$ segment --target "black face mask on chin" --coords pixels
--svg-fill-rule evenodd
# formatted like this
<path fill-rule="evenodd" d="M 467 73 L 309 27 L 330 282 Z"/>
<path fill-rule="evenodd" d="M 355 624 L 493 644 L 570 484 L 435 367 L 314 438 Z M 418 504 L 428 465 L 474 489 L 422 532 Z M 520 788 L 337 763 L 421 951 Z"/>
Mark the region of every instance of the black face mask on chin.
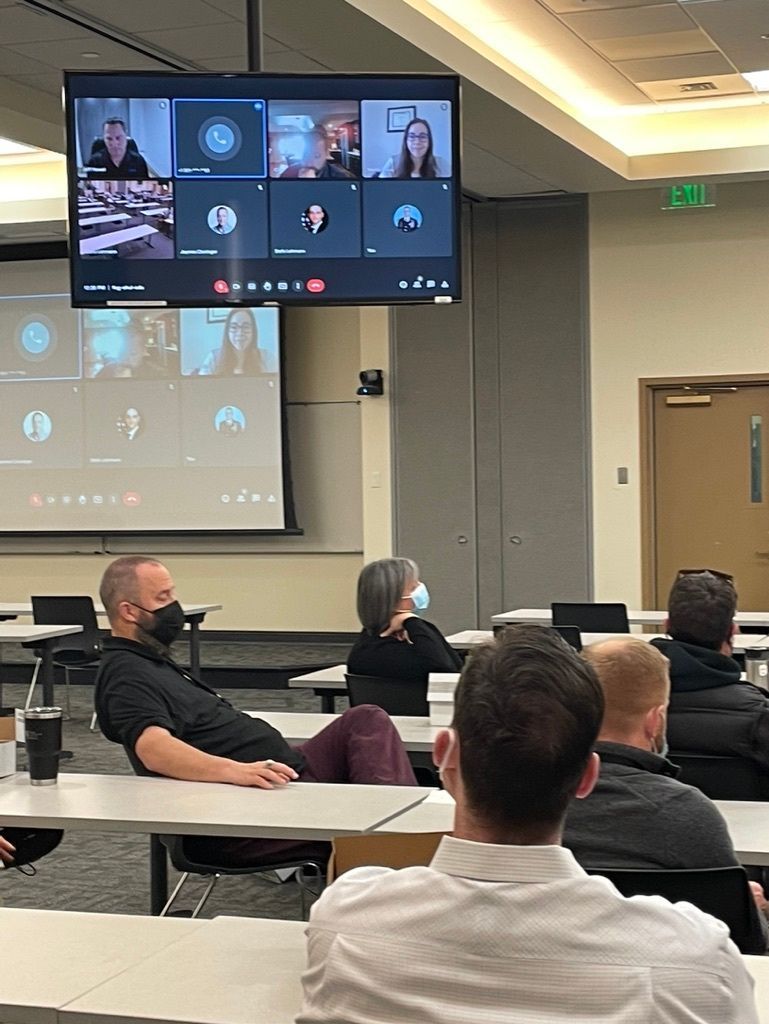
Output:
<path fill-rule="evenodd" d="M 182 607 L 178 601 L 174 601 L 169 604 L 153 610 L 147 609 L 133 602 L 129 602 L 134 606 L 153 616 L 153 623 L 149 626 L 139 625 L 142 630 L 164 647 L 170 647 L 179 636 L 184 628 L 185 619 Z"/>

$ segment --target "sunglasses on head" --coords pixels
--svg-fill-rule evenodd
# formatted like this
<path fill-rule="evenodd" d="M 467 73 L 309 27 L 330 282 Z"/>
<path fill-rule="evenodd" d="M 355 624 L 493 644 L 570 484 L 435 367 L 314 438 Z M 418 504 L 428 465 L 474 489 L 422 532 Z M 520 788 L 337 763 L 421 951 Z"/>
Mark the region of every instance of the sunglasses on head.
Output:
<path fill-rule="evenodd" d="M 734 577 L 730 574 L 708 568 L 704 568 L 700 569 L 682 569 L 678 571 L 677 580 L 685 576 L 709 574 L 719 579 L 734 583 Z"/>

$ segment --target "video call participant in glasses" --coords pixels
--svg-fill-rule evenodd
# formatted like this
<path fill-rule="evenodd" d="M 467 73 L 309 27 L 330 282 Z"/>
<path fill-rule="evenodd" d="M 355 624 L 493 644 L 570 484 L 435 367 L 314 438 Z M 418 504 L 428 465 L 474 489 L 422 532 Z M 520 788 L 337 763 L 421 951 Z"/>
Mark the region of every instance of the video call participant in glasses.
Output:
<path fill-rule="evenodd" d="M 461 670 L 462 660 L 448 644 L 436 626 L 417 615 L 429 607 L 429 592 L 419 578 L 419 567 L 408 558 L 388 558 L 369 563 L 360 573 L 357 591 L 357 610 L 363 629 L 347 659 L 347 670 L 353 674 L 426 682 L 429 672 L 455 672 Z"/>
<path fill-rule="evenodd" d="M 429 123 L 425 120 L 417 118 L 409 122 L 404 131 L 400 153 L 390 158 L 385 164 L 380 173 L 379 178 L 411 179 L 415 178 L 430 179 L 450 177 L 450 172 L 447 162 L 440 157 L 434 155 L 432 133 Z"/>
<path fill-rule="evenodd" d="M 258 329 L 253 313 L 249 308 L 231 310 L 224 325 L 223 337 L 220 347 L 209 352 L 198 371 L 198 375 L 257 375 L 266 371 L 258 345 Z"/>
<path fill-rule="evenodd" d="M 664 628 L 671 639 L 656 639 L 652 642 L 670 662 L 671 693 L 667 735 L 672 751 L 749 758 L 769 775 L 769 693 L 753 684 L 741 681 L 741 666 L 732 656 L 732 637 L 736 630 L 734 621 L 737 605 L 737 593 L 732 579 L 724 574 L 705 570 L 679 574 L 671 589 L 668 601 L 668 618 Z"/>
<path fill-rule="evenodd" d="M 108 118 L 103 125 L 103 136 L 104 148 L 92 153 L 87 163 L 88 167 L 105 169 L 105 177 L 130 178 L 145 179 L 151 176 L 146 161 L 128 135 L 125 122 L 120 118 Z"/>
<path fill-rule="evenodd" d="M 593 669 L 549 629 L 515 625 L 470 655 L 457 686 L 452 727 L 437 732 L 432 755 L 455 806 L 452 835 L 444 835 L 429 865 L 392 869 L 371 864 L 345 872 L 328 887 L 311 909 L 302 1007 L 295 1024 L 402 1024 L 524 1024 L 651 1022 L 658 1024 L 758 1024 L 750 977 L 726 925 L 687 903 L 672 904 L 655 896 L 623 897 L 606 878 L 588 876 L 561 842 L 564 818 L 572 800 L 588 798 L 599 774 L 599 760 L 593 749 L 603 713 L 603 697 Z"/>
<path fill-rule="evenodd" d="M 351 179 L 355 177 L 350 171 L 330 159 L 329 148 L 329 139 L 324 129 L 316 127 L 306 134 L 304 141 L 305 145 L 303 157 L 301 161 L 289 167 L 281 173 L 280 179 L 303 178 L 311 178 L 321 180 Z"/>

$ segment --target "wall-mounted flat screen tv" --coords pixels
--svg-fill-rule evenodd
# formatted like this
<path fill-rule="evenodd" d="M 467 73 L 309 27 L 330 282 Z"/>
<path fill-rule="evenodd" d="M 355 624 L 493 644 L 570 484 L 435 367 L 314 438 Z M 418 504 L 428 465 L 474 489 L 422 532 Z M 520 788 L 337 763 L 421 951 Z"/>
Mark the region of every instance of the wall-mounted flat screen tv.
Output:
<path fill-rule="evenodd" d="M 287 304 L 349 304 L 446 301 L 460 299 L 460 237 L 459 82 L 454 75 L 316 75 L 105 73 L 69 72 L 65 78 L 68 155 L 72 302 L 79 307 L 142 305 L 197 306 Z"/>

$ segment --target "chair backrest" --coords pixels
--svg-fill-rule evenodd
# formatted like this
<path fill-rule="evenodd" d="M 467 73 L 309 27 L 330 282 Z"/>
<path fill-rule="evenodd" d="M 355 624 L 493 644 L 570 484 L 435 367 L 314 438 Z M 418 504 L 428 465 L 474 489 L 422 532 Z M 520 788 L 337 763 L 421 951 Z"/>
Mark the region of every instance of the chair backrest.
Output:
<path fill-rule="evenodd" d="M 645 895 L 660 895 L 673 902 L 686 901 L 727 924 L 733 940 L 742 953 L 761 954 L 766 952 L 766 942 L 744 868 L 740 866 L 706 869 L 670 870 L 639 870 L 608 868 L 588 869 L 588 873 L 608 878 L 624 896 Z"/>
<path fill-rule="evenodd" d="M 399 869 L 404 867 L 429 865 L 444 833 L 372 833 L 363 835 L 335 837 L 332 842 L 332 854 L 328 865 L 327 880 L 329 884 L 346 871 L 362 866 L 381 866 Z"/>
<path fill-rule="evenodd" d="M 578 652 L 582 650 L 582 646 L 581 633 L 579 627 L 570 625 L 553 625 L 553 629 L 573 648 Z"/>
<path fill-rule="evenodd" d="M 81 625 L 84 632 L 64 637 L 55 646 L 54 650 L 69 650 L 82 651 L 88 654 L 98 653 L 99 630 L 93 601 L 90 596 L 31 596 L 34 623 L 38 625 Z"/>
<path fill-rule="evenodd" d="M 762 772 L 758 765 L 748 759 L 734 756 L 720 756 L 697 753 L 669 751 L 668 759 L 680 768 L 679 780 L 700 790 L 711 799 L 762 801 L 769 800 L 769 774 Z"/>
<path fill-rule="evenodd" d="M 619 603 L 574 603 L 554 602 L 551 606 L 553 626 L 576 626 L 583 632 L 624 633 L 630 632 L 626 605 Z"/>
<path fill-rule="evenodd" d="M 383 678 L 346 673 L 350 705 L 372 704 L 381 707 L 390 715 L 429 716 L 429 707 L 427 699 L 427 681 L 422 683 L 410 680 Z"/>

